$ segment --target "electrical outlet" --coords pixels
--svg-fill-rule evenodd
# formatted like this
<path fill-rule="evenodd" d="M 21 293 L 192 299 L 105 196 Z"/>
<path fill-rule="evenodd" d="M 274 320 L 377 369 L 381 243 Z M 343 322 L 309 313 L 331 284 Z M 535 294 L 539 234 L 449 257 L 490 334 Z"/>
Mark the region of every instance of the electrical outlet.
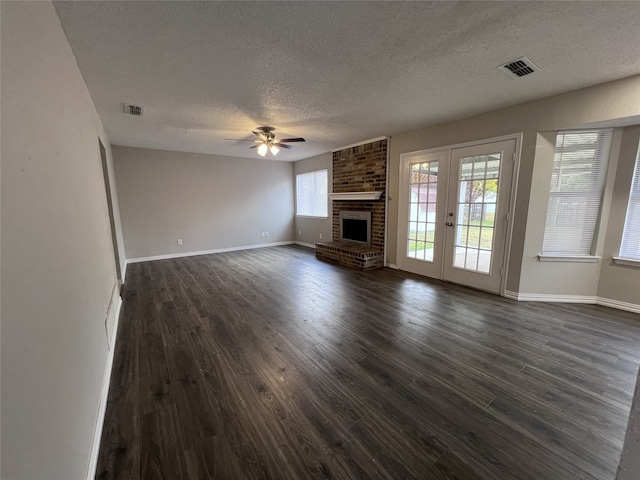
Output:
<path fill-rule="evenodd" d="M 265 236 L 265 232 L 261 232 L 261 237 L 264 238 Z"/>
<path fill-rule="evenodd" d="M 324 238 L 323 237 L 322 233 L 320 233 L 319 236 L 320 239 Z"/>
<path fill-rule="evenodd" d="M 183 239 L 179 238 L 178 240 L 177 238 L 177 244 L 180 246 L 184 245 L 183 244 Z"/>
<path fill-rule="evenodd" d="M 302 233 L 301 229 L 300 231 L 299 229 L 298 235 L 300 236 Z"/>
<path fill-rule="evenodd" d="M 268 237 L 269 237 L 269 232 L 267 232 L 269 231 L 265 232 L 265 236 Z"/>

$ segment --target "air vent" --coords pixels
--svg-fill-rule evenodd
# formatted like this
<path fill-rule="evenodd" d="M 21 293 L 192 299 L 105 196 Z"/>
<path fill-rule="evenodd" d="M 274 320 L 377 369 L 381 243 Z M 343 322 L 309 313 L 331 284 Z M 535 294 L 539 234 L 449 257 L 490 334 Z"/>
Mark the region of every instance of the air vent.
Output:
<path fill-rule="evenodd" d="M 538 67 L 526 57 L 522 57 L 511 61 L 505 64 L 498 67 L 498 69 L 505 73 L 507 75 L 512 78 L 520 78 L 531 74 L 537 71 L 540 71 L 540 68 Z"/>
<path fill-rule="evenodd" d="M 129 115 L 138 116 L 142 116 L 143 112 L 143 108 L 140 106 L 132 105 L 128 104 L 124 104 L 124 113 Z"/>

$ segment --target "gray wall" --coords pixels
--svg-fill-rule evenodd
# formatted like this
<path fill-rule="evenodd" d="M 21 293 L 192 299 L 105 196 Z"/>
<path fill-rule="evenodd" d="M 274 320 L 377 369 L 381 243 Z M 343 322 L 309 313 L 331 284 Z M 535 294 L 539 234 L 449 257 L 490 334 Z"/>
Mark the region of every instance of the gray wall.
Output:
<path fill-rule="evenodd" d="M 328 219 L 295 216 L 295 235 L 296 241 L 307 244 L 314 245 L 319 242 L 332 241 L 332 219 L 333 203 L 329 198 L 328 203 Z M 332 152 L 302 160 L 294 163 L 294 188 L 295 186 L 295 175 L 324 169 L 328 169 L 328 191 L 332 192 Z"/>
<path fill-rule="evenodd" d="M 100 136 L 111 160 L 109 143 L 53 7 L 49 2 L 2 2 L 1 7 L 1 121 L 2 127 L 1 150 L 1 300 L 2 319 L 1 334 L 1 448 L 2 478 L 14 480 L 65 480 L 86 478 L 108 357 L 108 349 L 105 331 L 105 306 L 109 303 L 116 275 L 98 142 Z"/>
<path fill-rule="evenodd" d="M 541 253 L 553 153 L 549 135 L 553 136 L 556 130 L 640 115 L 640 75 L 630 78 L 518 105 L 466 119 L 393 136 L 390 142 L 389 200 L 389 232 L 398 232 L 398 197 L 400 158 L 402 153 L 456 144 L 522 132 L 523 137 L 514 221 L 514 230 L 508 274 L 507 290 L 520 293 L 566 295 L 597 296 L 601 263 L 544 263 L 538 261 L 537 255 Z M 638 303 L 638 298 L 629 297 L 622 288 L 618 288 L 619 280 L 613 279 L 609 290 L 613 299 L 625 302 Z M 392 233 L 389 237 L 388 257 L 391 264 L 396 264 L 397 239 Z M 631 281 L 640 282 L 640 268 L 630 271 Z"/>
<path fill-rule="evenodd" d="M 251 159 L 113 146 L 117 190 L 119 195 L 126 256 L 128 260 L 150 257 L 293 241 L 293 200 L 294 194 L 293 167 L 291 163 L 267 160 L 261 158 Z M 261 232 L 269 232 L 269 237 L 262 238 Z M 177 244 L 178 238 L 183 240 L 182 247 Z"/>
<path fill-rule="evenodd" d="M 610 201 L 610 210 L 605 240 L 602 254 L 603 258 L 598 285 L 598 296 L 611 299 L 627 299 L 628 302 L 640 304 L 640 268 L 614 264 L 612 257 L 618 256 L 628 201 L 635 159 L 637 154 L 640 138 L 640 126 L 623 128 L 619 151 L 619 159 Z"/>

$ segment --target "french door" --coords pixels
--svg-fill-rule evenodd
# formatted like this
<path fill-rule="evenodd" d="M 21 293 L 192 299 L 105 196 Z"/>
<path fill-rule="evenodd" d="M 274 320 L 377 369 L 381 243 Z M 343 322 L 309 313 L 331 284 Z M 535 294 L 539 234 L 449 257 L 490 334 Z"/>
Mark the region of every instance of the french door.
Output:
<path fill-rule="evenodd" d="M 438 151 L 408 153 L 401 157 L 401 201 L 398 262 L 400 269 L 496 293 L 500 292 L 506 242 L 507 226 L 516 140 L 512 139 Z"/>

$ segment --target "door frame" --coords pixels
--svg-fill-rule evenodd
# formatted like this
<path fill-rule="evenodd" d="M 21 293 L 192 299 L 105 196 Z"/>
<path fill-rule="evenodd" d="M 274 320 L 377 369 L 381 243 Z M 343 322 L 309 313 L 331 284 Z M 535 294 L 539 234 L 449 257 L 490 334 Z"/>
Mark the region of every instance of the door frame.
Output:
<path fill-rule="evenodd" d="M 122 284 L 124 281 L 123 274 L 120 263 L 120 247 L 118 244 L 117 235 L 117 231 L 114 212 L 112 194 L 111 179 L 109 173 L 107 154 L 102 139 L 98 137 L 99 152 L 107 205 L 114 260 L 117 280 L 118 284 Z"/>
<path fill-rule="evenodd" d="M 401 174 L 400 191 L 399 197 L 405 200 L 399 203 L 399 224 L 401 220 L 408 219 L 409 213 L 409 204 L 407 200 L 411 188 L 409 184 L 402 181 L 409 172 L 405 167 L 408 167 L 407 157 L 421 156 L 430 157 L 427 161 L 431 162 L 435 161 L 439 161 L 439 173 L 444 172 L 448 179 L 448 166 L 450 158 L 450 150 L 444 148 L 440 148 L 400 154 L 401 161 L 400 170 Z M 397 267 L 402 270 L 402 264 L 405 263 L 407 238 L 406 230 L 407 224 L 405 221 L 403 225 L 398 227 L 397 236 Z M 431 267 L 427 267 L 424 269 L 432 272 L 415 273 L 432 278 L 441 279 L 443 275 L 443 262 L 441 256 L 445 252 L 442 250 L 439 255 L 434 254 L 434 260 Z M 447 199 L 445 190 L 439 188 L 437 195 L 437 210 L 436 214 L 438 219 L 445 214 L 445 210 Z M 445 236 L 445 229 L 440 226 L 440 228 L 436 227 L 436 242 L 443 245 Z M 420 260 L 411 259 L 407 259 L 408 263 L 420 262 Z M 405 245 L 405 249 L 401 249 L 401 245 Z M 436 258 L 437 255 L 439 262 L 435 262 Z M 412 271 L 407 269 L 404 271 Z"/>
<path fill-rule="evenodd" d="M 508 217 L 505 234 L 505 249 L 501 267 L 503 272 L 500 284 L 499 295 L 504 297 L 509 273 L 508 267 L 511 253 L 511 246 L 513 237 L 514 215 L 516 204 L 517 193 L 523 137 L 523 132 L 505 135 L 420 150 L 401 153 L 399 164 L 399 186 L 397 215 L 398 221 L 396 256 L 396 263 L 399 269 L 400 260 L 406 253 L 406 246 L 401 237 L 403 237 L 402 231 L 406 226 L 401 224 L 402 217 L 404 210 L 409 187 L 406 181 L 405 160 L 406 156 L 420 154 L 432 154 L 445 152 L 445 159 L 450 165 L 453 149 L 462 148 L 509 140 L 515 140 L 515 157 L 513 161 L 513 169 L 511 177 L 511 189 L 507 207 Z M 443 275 L 444 263 L 440 269 L 440 280 Z"/>

